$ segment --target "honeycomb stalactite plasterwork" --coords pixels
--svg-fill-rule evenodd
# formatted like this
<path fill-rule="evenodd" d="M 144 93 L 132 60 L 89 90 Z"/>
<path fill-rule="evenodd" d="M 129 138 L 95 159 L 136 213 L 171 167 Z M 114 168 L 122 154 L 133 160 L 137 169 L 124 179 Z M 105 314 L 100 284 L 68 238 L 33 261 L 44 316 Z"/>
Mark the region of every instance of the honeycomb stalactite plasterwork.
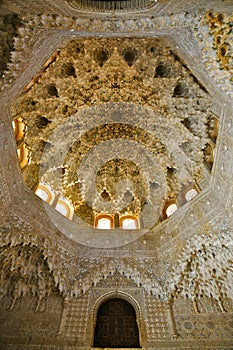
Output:
<path fill-rule="evenodd" d="M 40 238 L 28 235 L 28 245 L 25 241 L 23 231 L 27 232 L 33 229 L 28 225 L 23 227 L 21 223 L 21 235 L 13 236 L 18 223 L 18 217 L 14 215 L 15 225 L 14 231 L 6 225 L 1 238 L 2 252 L 3 259 L 5 259 L 5 249 L 11 244 L 12 248 L 8 248 L 15 252 L 15 262 L 9 260 L 8 265 L 14 270 L 14 264 L 20 266 L 21 252 L 29 260 L 30 253 L 26 254 L 27 248 L 30 252 L 29 243 L 33 241 L 35 245 L 43 246 L 43 255 L 47 262 L 48 266 L 48 277 L 51 273 L 52 280 L 48 279 L 48 285 L 54 284 L 63 296 L 70 295 L 76 297 L 88 291 L 93 284 L 96 285 L 107 278 L 112 276 L 114 283 L 117 283 L 116 274 L 135 283 L 138 287 L 142 286 L 146 292 L 164 300 L 181 295 L 195 301 L 205 296 L 214 298 L 219 304 L 219 308 L 223 311 L 225 310 L 224 301 L 227 298 L 233 299 L 231 286 L 232 278 L 232 270 L 230 262 L 232 261 L 232 238 L 230 232 L 226 233 L 226 229 L 219 226 L 221 234 L 219 238 L 215 237 L 216 233 L 212 232 L 205 235 L 195 236 L 186 247 L 183 254 L 178 260 L 173 262 L 173 273 L 171 273 L 171 266 L 167 265 L 167 274 L 162 277 L 156 272 L 160 269 L 158 263 L 153 259 L 137 259 L 133 258 L 124 260 L 100 259 L 79 259 L 71 263 L 71 261 L 67 264 L 66 259 L 70 259 L 70 255 L 58 246 L 55 246 L 47 237 L 44 241 Z M 19 289 L 16 288 L 14 294 L 16 298 L 19 290 L 31 293 L 29 289 L 19 285 Z M 215 223 L 216 231 L 218 226 Z M 207 227 L 207 232 L 211 229 Z M 52 254 L 51 251 L 57 252 Z M 25 273 L 27 276 L 27 269 Z M 30 276 L 30 269 L 28 273 Z M 38 270 L 38 277 L 40 273 Z"/>
<path fill-rule="evenodd" d="M 184 297 L 192 299 L 194 302 L 204 296 L 215 299 L 218 303 L 220 310 L 224 312 L 223 300 L 228 297 L 233 299 L 231 284 L 233 280 L 232 261 L 232 232 L 227 232 L 222 231 L 217 237 L 214 237 L 210 234 L 196 236 L 188 243 L 183 255 L 180 259 L 178 264 L 173 268 L 174 272 L 171 280 L 172 282 L 170 286 L 173 295 L 181 295 Z M 197 307 L 195 312 L 199 312 L 198 307 Z"/>
<path fill-rule="evenodd" d="M 190 25 L 190 23 L 194 24 L 197 39 L 201 48 L 203 48 L 202 54 L 207 68 L 215 81 L 223 89 L 222 79 L 227 76 L 221 73 L 217 63 L 217 58 L 211 46 L 211 40 L 205 18 L 200 20 L 198 15 L 191 16 L 186 13 L 181 13 L 176 15 L 165 15 L 154 18 L 152 17 L 142 17 L 135 20 L 125 18 L 113 20 L 112 19 L 101 21 L 98 17 L 92 21 L 90 26 L 90 20 L 83 18 L 72 19 L 69 17 L 65 17 L 60 15 L 56 17 L 47 15 L 31 17 L 26 17 L 22 20 L 26 25 L 19 30 L 19 36 L 15 39 L 14 52 L 12 53 L 11 62 L 8 67 L 10 68 L 14 66 L 14 69 L 5 72 L 2 89 L 6 89 L 6 84 L 11 84 L 22 68 L 22 64 L 27 61 L 27 54 L 28 42 L 32 41 L 32 47 L 34 42 L 33 34 L 36 27 L 56 27 L 66 29 L 82 31 L 87 30 L 91 32 L 106 32 L 106 34 L 111 31 L 136 33 L 145 32 L 162 28 L 177 28 Z M 227 85 L 227 92 L 232 93 L 232 86 Z M 217 67 L 218 75 L 213 73 Z"/>
<path fill-rule="evenodd" d="M 170 348 L 174 347 L 165 317 L 165 303 L 171 302 L 175 316 L 175 324 L 181 341 L 187 341 L 184 346 L 190 346 L 190 339 L 195 339 L 197 348 L 209 347 L 205 338 L 216 339 L 216 332 L 224 343 L 232 334 L 232 250 L 232 205 L 231 188 L 223 189 L 232 174 L 230 157 L 232 129 L 229 115 L 220 115 L 221 109 L 218 104 L 210 110 L 208 100 L 203 97 L 203 105 L 193 109 L 193 114 L 205 107 L 209 114 L 200 123 L 200 150 L 205 145 L 208 136 L 203 125 L 213 117 L 213 110 L 220 121 L 224 136 L 219 142 L 213 174 L 207 178 L 207 187 L 210 182 L 213 190 L 197 198 L 198 208 L 193 205 L 183 207 L 177 217 L 159 225 L 158 232 L 154 228 L 144 237 L 132 244 L 125 242 L 123 248 L 98 250 L 77 243 L 63 236 L 45 217 L 47 212 L 28 189 L 21 190 L 17 187 L 7 189 L 7 175 L 1 174 L 0 198 L 2 211 L 1 216 L 0 257 L 1 271 L 1 302 L 5 312 L 19 311 L 30 297 L 33 310 L 43 315 L 50 308 L 49 297 L 57 299 L 52 306 L 61 312 L 61 300 L 68 301 L 67 326 L 64 330 L 71 338 L 78 340 L 79 350 L 84 349 L 83 340 L 87 335 L 87 311 L 90 294 L 96 289 L 100 294 L 108 289 L 132 288 L 137 293 L 143 293 L 146 313 L 146 325 L 151 343 L 170 339 Z M 65 75 L 68 81 L 78 79 L 77 69 L 79 64 L 73 66 L 69 55 L 62 56 L 62 51 L 70 40 L 67 36 L 99 33 L 108 37 L 112 32 L 123 35 L 127 32 L 131 35 L 148 35 L 156 32 L 163 36 L 165 32 L 171 35 L 176 31 L 178 37 L 187 30 L 201 52 L 200 57 L 213 82 L 228 95 L 232 95 L 231 28 L 232 17 L 225 14 L 210 12 L 201 15 L 184 13 L 158 16 L 148 16 L 144 13 L 131 20 L 127 14 L 120 18 L 111 16 L 88 18 L 66 17 L 62 15 L 27 15 L 22 19 L 18 33 L 14 40 L 14 50 L 11 55 L 11 62 L 2 77 L 1 86 L 5 103 L 9 91 L 13 91 L 13 83 L 25 69 L 33 55 L 38 53 L 38 61 L 44 35 L 52 32 L 57 35 L 54 46 L 50 34 L 50 45 L 58 51 L 52 52 L 46 67 L 31 73 L 36 76 L 24 92 L 28 99 L 28 129 L 33 137 L 33 128 L 39 129 L 45 137 L 45 123 L 51 129 L 52 121 L 40 111 L 44 119 L 30 119 L 33 109 L 32 91 L 46 76 L 46 92 L 53 92 L 48 107 L 52 106 L 52 99 L 57 102 L 61 91 L 52 87 L 60 77 L 49 80 L 49 71 L 64 60 L 58 75 Z M 99 42 L 103 52 L 99 55 L 97 45 L 92 52 L 88 51 L 90 66 L 97 71 L 109 72 L 117 61 L 124 71 L 132 72 L 125 76 L 128 80 L 135 76 L 140 65 L 142 49 L 139 39 L 129 56 L 129 39 L 125 40 L 124 45 L 112 45 L 109 51 L 105 49 L 107 39 L 79 39 L 79 43 Z M 68 107 L 58 105 L 58 115 L 73 114 L 85 107 L 96 106 L 88 92 L 92 87 L 98 95 L 98 80 L 90 71 L 87 77 L 91 80 L 83 89 L 83 96 L 79 96 L 77 106 L 69 101 Z M 143 61 L 153 63 L 153 73 L 147 87 L 139 78 L 131 91 L 138 87 L 141 91 L 134 102 L 141 103 L 146 109 L 155 107 L 150 100 L 152 76 L 158 80 L 157 60 Z M 167 174 L 168 188 L 177 193 L 179 186 L 173 160 L 166 154 L 163 159 Z M 207 95 L 197 82 L 188 77 L 186 82 L 191 83 L 189 91 L 197 91 Z M 101 192 L 104 173 L 114 165 L 110 162 L 99 174 L 99 192 Z M 9 344 L 8 349 L 31 349 L 38 345 Z M 109 87 L 113 99 L 122 79 L 115 78 L 113 86 Z M 123 116 L 116 113 L 112 120 L 116 125 Z M 160 115 L 167 115 L 166 105 L 160 105 Z M 31 203 L 32 218 L 23 197 Z M 138 174 L 141 189 L 144 185 L 144 177 Z M 148 46 L 145 52 L 152 57 L 154 51 Z M 143 196 L 132 191 L 136 199 L 143 201 Z M 225 215 L 220 215 L 227 204 L 230 209 Z M 156 152 L 164 146 L 158 142 L 155 146 Z M 120 173 L 129 163 L 120 163 Z M 46 334 L 54 336 L 56 326 Z M 88 50 L 81 45 L 79 55 Z M 162 58 L 175 59 L 167 53 Z M 132 166 L 133 171 L 137 174 L 138 166 Z M 13 197 L 12 209 L 7 207 Z M 36 150 L 43 147 L 44 138 Z M 195 223 L 187 227 L 192 217 Z M 30 332 L 25 331 L 30 344 Z M 183 73 L 186 68 L 180 64 L 180 69 Z M 84 188 L 77 194 L 81 197 L 84 192 Z M 181 125 L 177 132 L 187 127 Z M 66 37 L 60 46 L 62 35 Z M 20 200 L 14 201 L 20 192 Z M 12 212 L 18 206 L 19 212 Z M 123 100 L 127 97 L 124 89 Z M 190 132 L 185 129 L 185 137 Z M 87 140 L 93 136 L 86 134 Z M 66 161 L 72 163 L 72 157 Z M 65 170 L 59 168 L 60 174 Z M 175 173 L 169 178 L 173 169 Z M 65 343 L 64 349 L 70 347 Z M 147 39 L 150 43 L 155 39 Z M 36 325 L 32 330 L 36 333 Z M 49 348 L 41 344 L 41 348 Z M 59 349 L 54 344 L 53 349 Z M 205 341 L 200 345 L 199 340 Z"/>
<path fill-rule="evenodd" d="M 87 177 L 80 181 L 78 169 L 90 150 L 93 154 L 84 166 L 94 173 L 92 158 L 111 133 L 116 139 L 124 137 L 127 141 L 117 157 L 124 158 L 126 153 L 133 161 L 137 161 L 136 150 L 132 151 L 133 142 L 138 144 L 139 152 L 144 152 L 139 143 L 156 157 L 159 165 L 157 181 L 160 185 L 158 198 L 167 197 L 174 198 L 183 185 L 202 181 L 203 171 L 203 150 L 208 140 L 206 122 L 213 117 L 209 107 L 209 99 L 189 72 L 176 58 L 164 43 L 154 39 L 134 39 L 134 51 L 130 46 L 129 39 L 119 39 L 85 40 L 71 41 L 58 53 L 55 61 L 40 75 L 40 81 L 31 85 L 12 107 L 12 118 L 22 117 L 26 125 L 25 141 L 29 151 L 29 165 L 22 174 L 28 187 L 34 190 L 39 181 L 45 182 L 68 198 L 74 206 L 76 214 L 89 223 L 93 223 L 92 205 L 96 206 L 99 198 L 94 197 Z M 133 190 L 135 201 L 132 205 L 134 211 L 142 211 L 145 200 L 140 193 L 143 181 L 136 176 L 132 177 L 129 173 L 130 180 L 135 183 Z M 77 138 L 80 129 L 80 137 L 74 142 L 67 155 L 60 152 L 61 141 L 65 150 L 69 145 L 65 144 L 63 128 L 67 125 L 66 140 Z M 101 194 L 105 187 L 112 198 L 114 185 L 102 182 Z M 108 107 L 107 102 L 112 110 L 110 120 L 103 119 Z M 165 91 L 163 81 L 166 77 L 171 84 L 170 90 Z M 118 208 L 120 199 L 114 197 L 112 207 Z M 109 147 L 109 159 L 116 157 L 113 148 Z M 185 110 L 188 102 L 192 111 L 188 117 Z M 56 163 L 62 156 L 66 157 L 64 164 Z M 155 73 L 155 68 L 161 66 L 160 60 L 167 62 Z M 58 137 L 62 137 L 58 149 L 55 144 Z M 142 60 L 146 54 L 148 58 L 147 67 Z M 98 155 L 98 159 L 104 159 L 105 147 L 102 155 Z M 167 172 L 166 179 L 158 174 Z M 59 115 L 54 119 L 54 107 Z M 89 199 L 85 186 L 93 198 Z M 147 113 L 147 122 L 141 117 Z M 104 56 L 94 54 L 100 50 Z M 150 203 L 157 198 L 151 195 Z M 75 117 L 80 114 L 80 123 Z M 153 207 L 160 207 L 157 201 Z M 131 120 L 126 116 L 131 112 Z M 158 217 L 159 210 L 153 215 Z M 100 115 L 97 123 L 96 114 Z M 81 191 L 77 183 L 82 185 Z M 54 73 L 57 78 L 54 83 Z M 53 133 L 55 138 L 49 138 Z M 88 213 L 86 219 L 84 210 Z M 207 108 L 205 115 L 202 111 Z M 170 141 L 171 137 L 176 143 Z M 179 81 L 184 81 L 183 86 Z M 170 121 L 166 121 L 169 115 Z M 83 127 L 87 129 L 85 134 Z M 134 58 L 132 63 L 130 57 Z M 100 60 L 104 58 L 104 63 Z"/>
<path fill-rule="evenodd" d="M 40 302 L 49 295 L 54 287 L 54 281 L 51 273 L 46 265 L 44 258 L 36 247 L 24 246 L 15 246 L 13 247 L 2 247 L 0 252 L 1 258 L 1 290 L 2 296 L 9 295 L 13 296 L 11 307 L 12 309 L 19 298 L 28 294 L 38 297 L 38 303 Z M 39 307 L 39 304 L 36 306 Z"/>

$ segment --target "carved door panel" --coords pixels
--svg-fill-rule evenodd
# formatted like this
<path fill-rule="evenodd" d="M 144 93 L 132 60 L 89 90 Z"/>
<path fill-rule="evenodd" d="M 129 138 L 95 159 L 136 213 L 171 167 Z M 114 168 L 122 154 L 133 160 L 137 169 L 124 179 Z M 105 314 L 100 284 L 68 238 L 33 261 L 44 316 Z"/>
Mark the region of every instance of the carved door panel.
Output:
<path fill-rule="evenodd" d="M 95 329 L 94 340 L 94 347 L 124 348 L 128 347 L 132 348 L 136 348 L 140 347 L 139 342 L 139 333 L 136 321 L 136 316 L 135 311 L 132 305 L 122 299 L 112 299 L 101 305 L 98 311 L 97 320 Z"/>

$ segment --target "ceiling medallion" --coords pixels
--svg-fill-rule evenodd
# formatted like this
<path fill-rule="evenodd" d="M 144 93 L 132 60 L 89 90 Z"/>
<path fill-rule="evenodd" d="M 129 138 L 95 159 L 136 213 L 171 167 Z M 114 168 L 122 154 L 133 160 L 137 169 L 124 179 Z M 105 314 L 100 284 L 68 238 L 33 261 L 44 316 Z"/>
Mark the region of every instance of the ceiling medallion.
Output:
<path fill-rule="evenodd" d="M 157 4 L 157 0 L 68 0 L 69 5 L 70 5 L 76 9 L 88 10 L 103 11 L 120 11 L 135 10 L 144 9 L 150 7 L 152 7 L 156 2 Z"/>

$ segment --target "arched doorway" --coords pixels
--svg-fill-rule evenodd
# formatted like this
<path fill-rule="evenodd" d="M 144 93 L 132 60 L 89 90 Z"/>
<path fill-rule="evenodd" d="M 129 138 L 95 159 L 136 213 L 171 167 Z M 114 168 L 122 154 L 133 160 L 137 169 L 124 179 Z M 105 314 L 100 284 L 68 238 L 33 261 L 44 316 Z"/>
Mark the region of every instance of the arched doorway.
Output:
<path fill-rule="evenodd" d="M 97 318 L 96 323 L 94 335 L 94 347 L 105 348 L 140 348 L 139 336 L 139 332 L 136 320 L 136 314 L 134 308 L 130 303 L 123 299 L 117 298 L 112 298 L 101 304 L 98 310 Z"/>

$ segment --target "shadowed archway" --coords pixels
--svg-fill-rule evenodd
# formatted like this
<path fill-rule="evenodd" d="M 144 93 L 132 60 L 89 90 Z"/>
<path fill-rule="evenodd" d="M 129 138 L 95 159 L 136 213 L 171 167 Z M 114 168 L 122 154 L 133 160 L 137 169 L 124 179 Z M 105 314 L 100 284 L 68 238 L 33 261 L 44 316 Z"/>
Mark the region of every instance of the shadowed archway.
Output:
<path fill-rule="evenodd" d="M 101 304 L 98 311 L 97 318 L 94 335 L 94 347 L 98 347 L 103 348 L 107 347 L 110 348 L 140 348 L 139 336 L 139 332 L 136 320 L 136 314 L 134 308 L 130 303 L 123 299 L 117 298 L 112 298 Z"/>

